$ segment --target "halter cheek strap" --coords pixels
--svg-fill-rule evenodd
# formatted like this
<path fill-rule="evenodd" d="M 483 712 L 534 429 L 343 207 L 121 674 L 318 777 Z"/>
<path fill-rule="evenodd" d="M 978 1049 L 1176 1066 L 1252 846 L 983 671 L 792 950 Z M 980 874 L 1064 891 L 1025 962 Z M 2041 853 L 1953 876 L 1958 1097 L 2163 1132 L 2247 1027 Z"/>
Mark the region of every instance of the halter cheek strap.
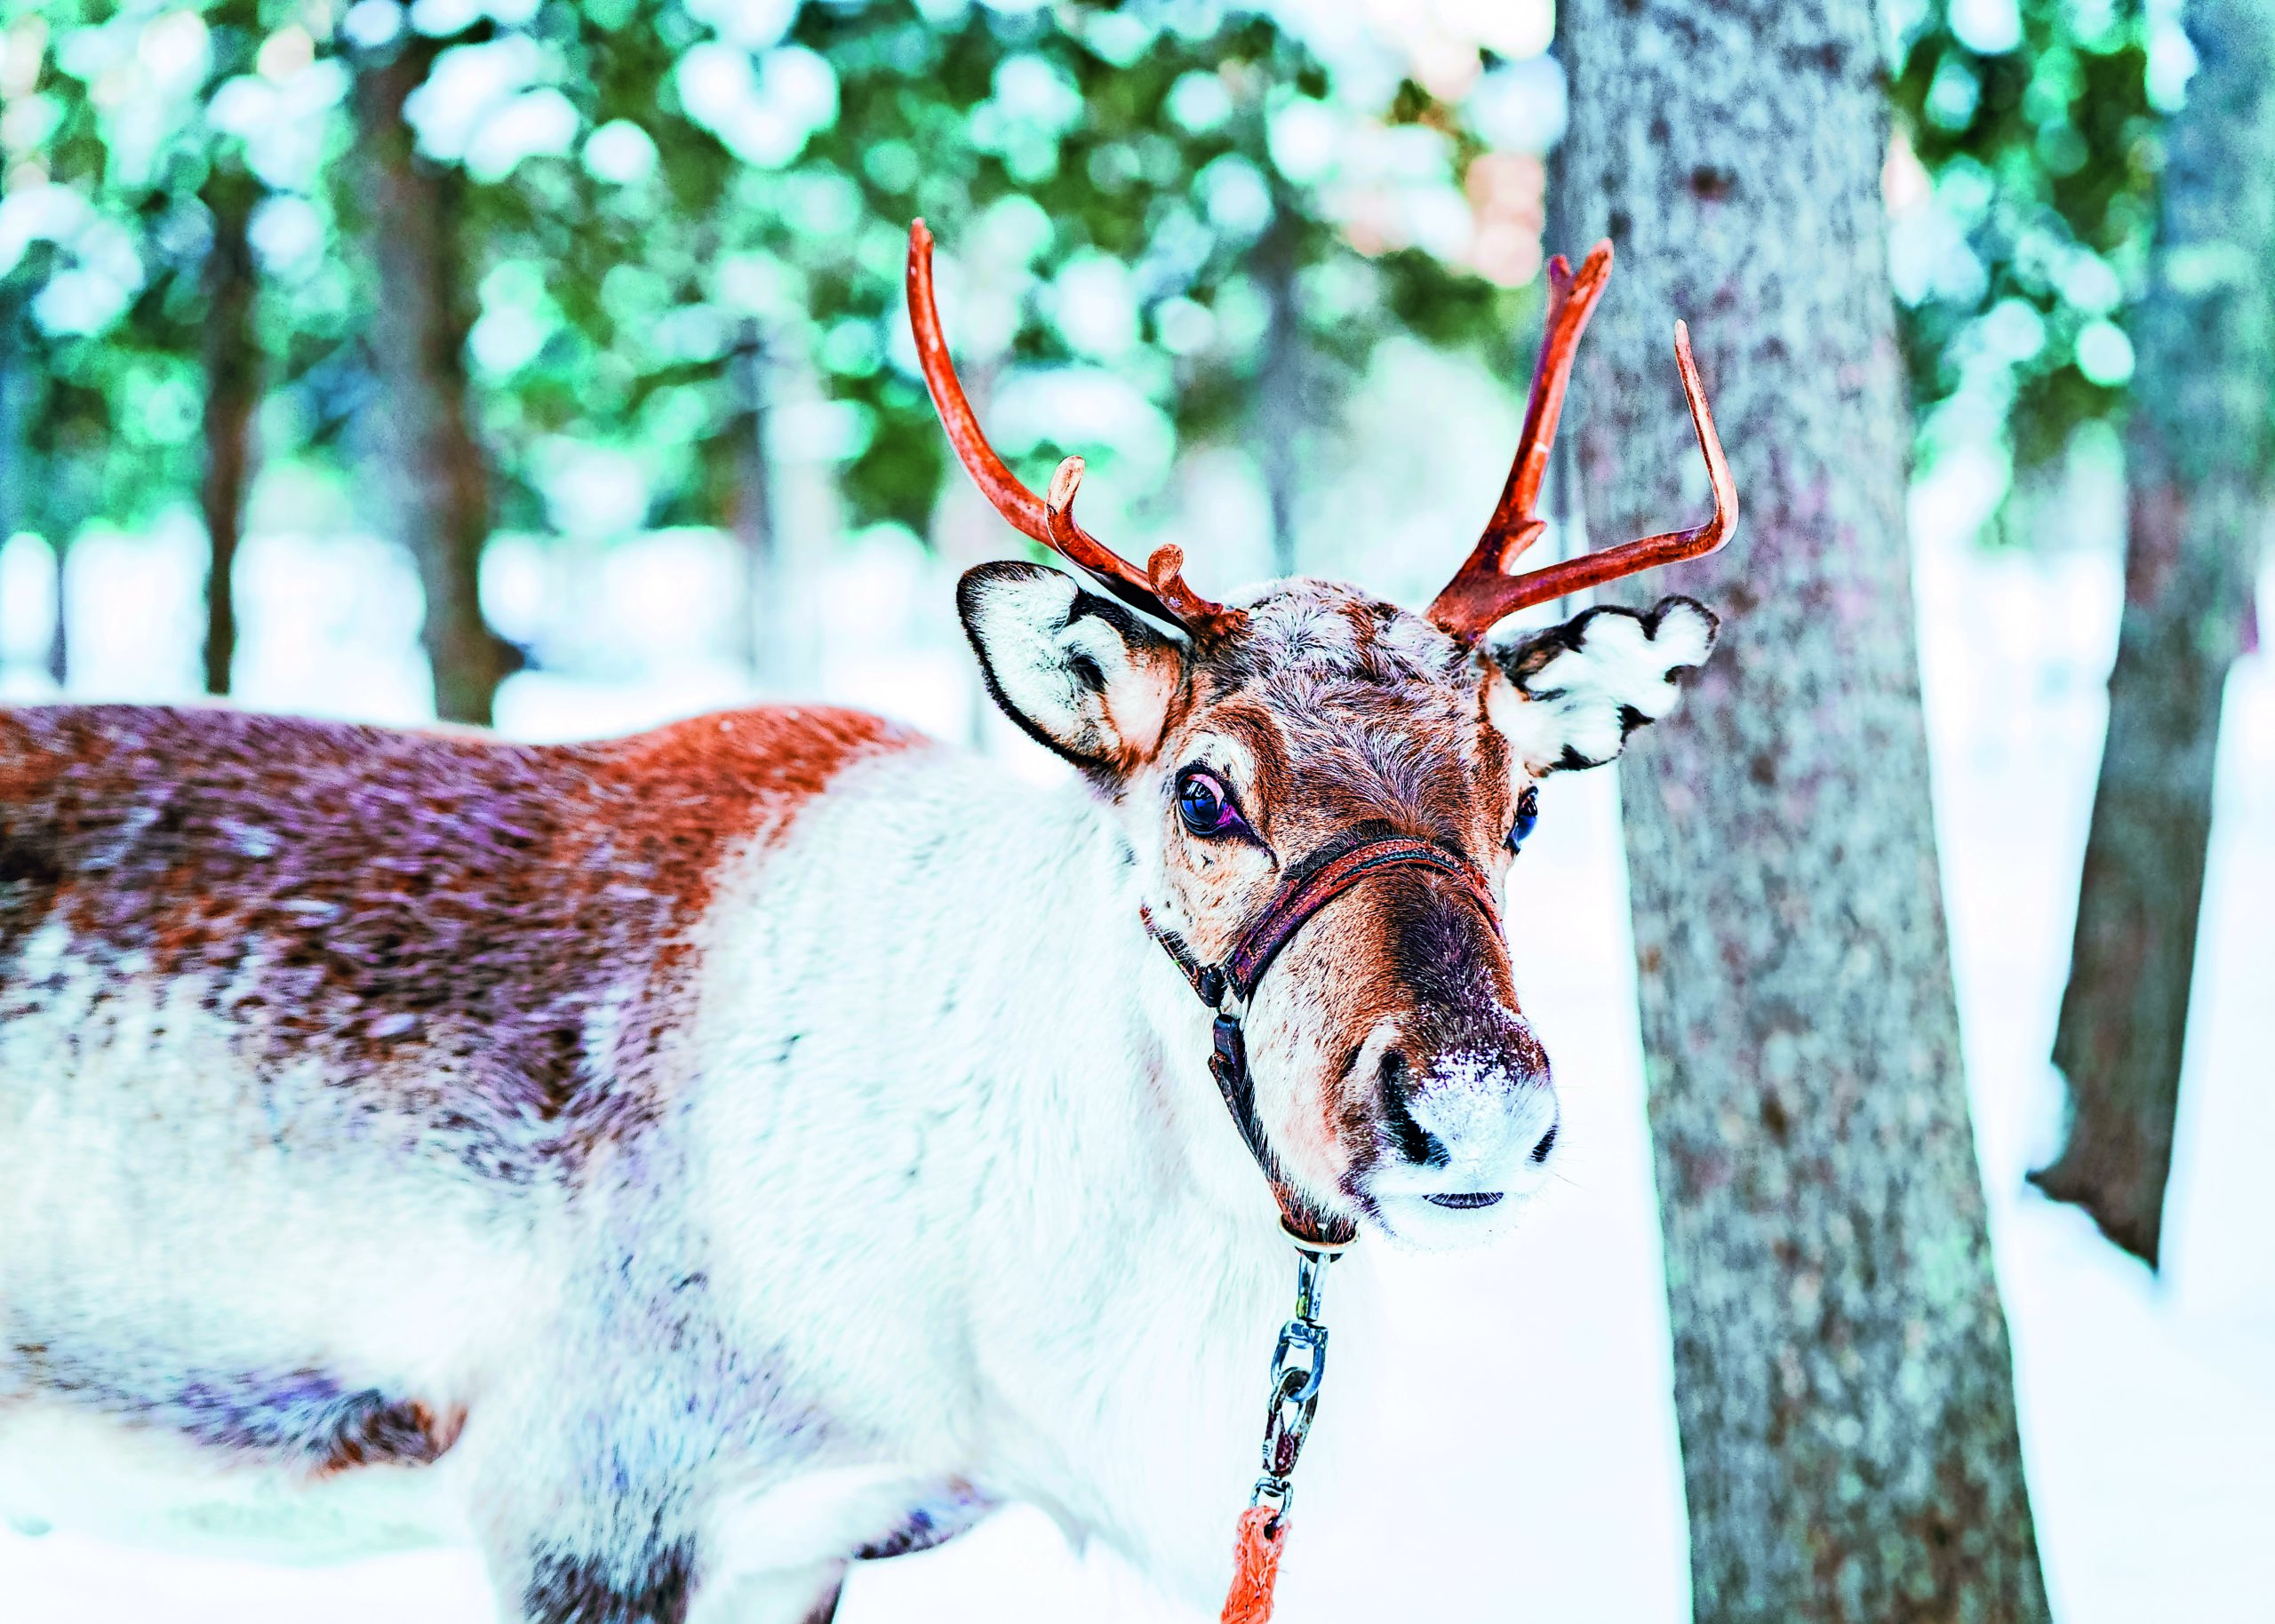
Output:
<path fill-rule="evenodd" d="M 1289 1234 L 1306 1246 L 1341 1247 L 1355 1238 L 1355 1225 L 1320 1209 L 1288 1181 L 1256 1112 L 1242 1023 L 1257 986 L 1272 962 L 1305 923 L 1331 902 L 1371 876 L 1395 869 L 1428 869 L 1454 879 L 1496 929 L 1499 915 L 1487 879 L 1465 859 L 1425 840 L 1400 837 L 1363 842 L 1297 871 L 1243 930 L 1221 964 L 1207 965 L 1196 959 L 1176 935 L 1157 927 L 1149 911 L 1141 911 L 1146 927 L 1215 1015 L 1209 1068 L 1241 1136 L 1270 1183 Z"/>

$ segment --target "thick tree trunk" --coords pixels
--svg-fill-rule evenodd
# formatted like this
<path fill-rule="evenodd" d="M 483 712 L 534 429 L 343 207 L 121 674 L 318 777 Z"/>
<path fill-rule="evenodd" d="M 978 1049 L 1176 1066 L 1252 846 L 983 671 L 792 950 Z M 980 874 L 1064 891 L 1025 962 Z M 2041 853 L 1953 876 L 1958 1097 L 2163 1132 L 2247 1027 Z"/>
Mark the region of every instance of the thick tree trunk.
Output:
<path fill-rule="evenodd" d="M 1639 745 L 1624 783 L 1642 1019 L 1663 1221 L 1696 1616 L 1712 1621 L 2043 1620 L 2048 1615 L 2019 1451 L 2008 1338 L 1996 1288 L 1967 1104 L 1931 818 L 1904 522 L 1906 432 L 1878 187 L 1888 131 L 1874 13 L 1867 0 L 1569 0 L 1561 12 L 1573 111 L 1557 179 L 1574 246 L 1610 235 L 1620 265 L 1584 349 L 1574 394 L 1588 523 L 1597 545 L 1697 519 L 1705 483 L 1675 384 L 1671 325 L 1688 318 L 1744 510 L 1736 542 L 1712 559 L 1636 583 L 1636 593 L 1689 593 L 1726 615 L 1725 641 L 1674 717 Z"/>
<path fill-rule="evenodd" d="M 440 47 L 432 40 L 412 36 L 387 61 L 367 64 L 357 76 L 355 102 L 365 165 L 364 202 L 380 289 L 372 335 L 405 536 L 418 562 L 427 601 L 424 640 L 433 673 L 436 713 L 444 720 L 488 723 L 497 687 L 517 665 L 515 651 L 487 627 L 479 605 L 479 562 L 491 525 L 491 474 L 487 455 L 472 431 L 464 348 L 470 321 L 461 284 L 462 252 L 457 229 L 466 203 L 462 172 L 420 158 L 403 112 L 403 99 L 422 83 Z"/>
<path fill-rule="evenodd" d="M 770 360 L 765 333 L 758 322 L 748 322 L 734 359 L 744 407 L 728 430 L 733 442 L 731 518 L 740 577 L 734 629 L 738 656 L 755 683 L 764 689 L 779 689 L 786 675 L 786 625 L 782 614 L 783 586 L 773 474 L 767 443 L 770 402 Z"/>
<path fill-rule="evenodd" d="M 2169 133 L 2153 283 L 2135 318 L 2137 369 L 2127 440 L 2128 529 L 2125 609 L 2110 689 L 2110 716 L 2081 880 L 2072 960 L 2052 1056 L 2067 1080 L 2072 1111 L 2063 1151 L 2032 1179 L 2052 1197 L 2082 1206 L 2117 1245 L 2157 1265 L 2209 832 L 2222 694 L 2229 667 L 2243 649 L 2250 567 L 2265 510 L 2275 317 L 2263 279 L 2275 243 L 2275 19 L 2259 0 L 2195 0 L 2186 17 L 2200 64 Z"/>
<path fill-rule="evenodd" d="M 251 476 L 253 418 L 260 392 L 260 361 L 252 327 L 252 307 L 259 283 L 247 231 L 259 189 L 251 176 L 217 168 L 203 190 L 214 230 L 205 265 L 203 350 L 205 381 L 201 504 L 211 549 L 206 593 L 207 624 L 203 653 L 205 691 L 217 696 L 228 694 L 237 637 L 233 576 Z"/>

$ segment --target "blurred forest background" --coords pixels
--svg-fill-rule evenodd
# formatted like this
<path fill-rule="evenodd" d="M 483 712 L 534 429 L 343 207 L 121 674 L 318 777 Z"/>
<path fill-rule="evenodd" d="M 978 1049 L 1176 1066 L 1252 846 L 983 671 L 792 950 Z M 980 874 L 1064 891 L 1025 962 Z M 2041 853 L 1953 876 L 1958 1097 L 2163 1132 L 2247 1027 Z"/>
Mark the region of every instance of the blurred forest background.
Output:
<path fill-rule="evenodd" d="M 576 667 L 575 639 L 526 601 L 531 547 L 584 554 L 666 530 L 732 545 L 736 601 L 721 617 L 730 654 L 769 688 L 807 679 L 780 555 L 866 537 L 950 547 L 944 458 L 902 322 L 898 281 L 907 219 L 922 213 L 942 236 L 949 318 L 1009 451 L 1035 467 L 1077 450 L 1102 470 L 1092 498 L 1151 503 L 1178 459 L 1222 450 L 1258 496 L 1269 545 L 1253 572 L 1301 566 L 1302 468 L 1386 341 L 1477 350 L 1504 377 L 1524 375 L 1543 251 L 1545 163 L 1567 116 L 1550 0 L 976 4 L 961 0 L 231 0 L 227 4 L 7 0 L 0 46 L 0 521 L 12 660 L 71 677 L 75 543 L 180 520 L 205 534 L 202 686 L 227 694 L 237 674 L 246 531 L 389 537 L 418 560 L 435 713 L 486 722 L 514 672 Z M 2143 288 L 2163 113 L 2177 106 L 2191 57 L 2173 3 L 1894 0 L 1882 15 L 1903 122 L 1885 176 L 1923 467 L 1957 453 L 1992 461 L 1996 532 L 2022 540 L 2072 463 L 2109 462 L 2135 356 L 2123 316 Z"/>
<path fill-rule="evenodd" d="M 1594 5 L 1538 0 L 0 0 L 0 696 L 235 698 L 263 707 L 403 721 L 439 716 L 539 738 L 590 735 L 761 694 L 864 703 L 1017 758 L 970 679 L 946 604 L 954 571 L 1016 545 L 950 464 L 916 369 L 899 291 L 909 219 L 938 234 L 944 319 L 996 445 L 1034 482 L 1068 451 L 1090 460 L 1085 519 L 1131 554 L 1178 539 L 1205 588 L 1293 571 L 1347 577 L 1413 603 L 1451 571 L 1502 475 L 1537 330 L 1544 254 L 1603 227 L 1558 171 L 1630 69 L 1585 52 Z M 1889 0 L 1824 5 L 1871 32 L 1884 270 L 1904 379 L 1929 732 L 1975 752 L 1936 784 L 1971 1062 L 2006 995 L 2050 1010 L 2020 1041 L 2057 1063 L 2052 1136 L 1975 1109 L 1998 1237 L 2010 1161 L 2151 1268 L 2163 1263 L 2175 1140 L 2230 669 L 2253 647 L 2275 366 L 2275 30 L 2253 0 Z M 2041 860 L 2063 872 L 2031 897 L 2051 989 L 1978 975 L 1982 921 Z M 2055 746 L 2085 763 L 2051 842 L 2023 824 Z M 1553 471 L 1552 548 L 1585 549 L 1592 524 L 1572 454 Z M 1650 322 L 1689 314 L 1720 407 L 1712 312 L 1652 307 Z M 2048 1493 L 2019 1329 L 2033 1493 Z M 1683 7 L 1651 1 L 1646 38 L 1683 39 Z M 1730 181 L 1698 167 L 1682 206 L 1716 204 Z M 1666 60 L 1636 50 L 1632 96 L 1648 99 Z M 1720 1469 L 1686 1411 L 1689 1466 Z M 1773 458 L 1724 421 L 1735 460 Z"/>
<path fill-rule="evenodd" d="M 1542 159 L 1561 117 L 1545 4 L 1472 7 L 1481 36 L 1421 80 L 1337 7 L 1289 20 L 1210 4 L 1128 7 L 638 0 L 242 4 L 10 6 L 4 61 L 5 529 L 63 558 L 85 532 L 195 513 L 210 545 L 202 671 L 209 691 L 229 692 L 237 655 L 235 569 L 249 513 L 308 532 L 372 529 L 403 540 L 419 562 L 436 712 L 486 722 L 510 673 L 568 659 L 483 570 L 492 541 L 600 549 L 666 528 L 730 542 L 738 561 L 728 649 L 770 688 L 801 679 L 778 554 L 847 536 L 938 541 L 945 459 L 900 312 L 906 224 L 925 214 L 943 236 L 952 321 L 1012 452 L 1041 458 L 1080 448 L 1138 493 L 1158 486 L 1184 443 L 1261 446 L 1276 569 L 1292 565 L 1298 429 L 1386 337 L 1491 345 L 1509 362 L 1540 258 Z M 46 662 L 67 680 L 74 614 L 66 603 Z M 797 471 L 818 471 L 828 501 L 802 507 Z"/>

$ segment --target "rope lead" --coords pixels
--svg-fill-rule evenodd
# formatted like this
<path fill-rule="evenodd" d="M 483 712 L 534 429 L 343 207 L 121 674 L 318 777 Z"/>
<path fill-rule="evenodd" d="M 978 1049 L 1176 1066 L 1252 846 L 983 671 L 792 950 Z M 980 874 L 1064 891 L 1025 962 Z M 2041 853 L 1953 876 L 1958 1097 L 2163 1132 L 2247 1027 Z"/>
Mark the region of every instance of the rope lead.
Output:
<path fill-rule="evenodd" d="M 1233 1581 L 1222 1612 L 1220 1624 L 1268 1624 L 1273 1611 L 1274 1586 L 1289 1530 L 1288 1520 L 1268 1507 L 1258 1505 L 1245 1509 L 1239 1519 Z"/>
<path fill-rule="evenodd" d="M 1324 1373 L 1328 1332 L 1321 1318 L 1326 1271 L 1349 1243 L 1320 1243 L 1290 1232 L 1297 1257 L 1297 1286 L 1295 1316 L 1282 1326 L 1273 1358 L 1269 1402 L 1262 1450 L 1263 1473 L 1238 1524 L 1232 1583 L 1219 1624 L 1268 1624 L 1273 1610 L 1274 1588 L 1288 1532 L 1288 1509 L 1293 1494 L 1290 1478 L 1315 1413 Z"/>

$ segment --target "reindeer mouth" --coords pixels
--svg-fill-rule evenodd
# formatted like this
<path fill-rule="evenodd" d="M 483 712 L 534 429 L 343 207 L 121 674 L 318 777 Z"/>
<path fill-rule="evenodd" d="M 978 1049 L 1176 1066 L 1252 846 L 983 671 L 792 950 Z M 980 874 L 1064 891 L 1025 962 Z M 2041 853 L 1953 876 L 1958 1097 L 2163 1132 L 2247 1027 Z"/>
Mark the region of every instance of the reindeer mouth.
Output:
<path fill-rule="evenodd" d="M 1426 1195 L 1424 1198 L 1432 1204 L 1452 1210 L 1477 1210 L 1493 1206 L 1504 1199 L 1504 1191 L 1433 1194 Z"/>

